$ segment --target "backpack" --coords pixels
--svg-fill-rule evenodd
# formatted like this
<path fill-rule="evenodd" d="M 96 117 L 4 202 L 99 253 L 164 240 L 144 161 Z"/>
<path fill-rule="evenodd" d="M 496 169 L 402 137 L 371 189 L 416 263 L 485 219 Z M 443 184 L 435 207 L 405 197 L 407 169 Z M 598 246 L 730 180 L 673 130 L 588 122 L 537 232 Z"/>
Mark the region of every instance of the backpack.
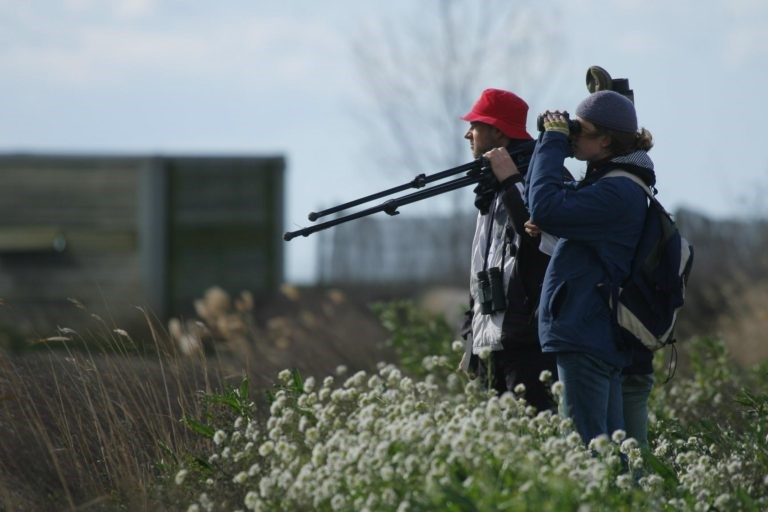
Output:
<path fill-rule="evenodd" d="M 649 187 L 637 175 L 621 170 L 607 172 L 606 177 L 617 176 L 627 177 L 642 187 L 649 199 L 647 213 L 629 275 L 617 290 L 612 293 L 611 307 L 624 341 L 634 339 L 653 352 L 676 341 L 674 331 L 678 314 L 684 303 L 685 291 L 693 262 L 693 247 L 680 233 L 671 216 L 658 201 Z M 618 303 L 618 308 L 613 308 L 614 301 Z"/>

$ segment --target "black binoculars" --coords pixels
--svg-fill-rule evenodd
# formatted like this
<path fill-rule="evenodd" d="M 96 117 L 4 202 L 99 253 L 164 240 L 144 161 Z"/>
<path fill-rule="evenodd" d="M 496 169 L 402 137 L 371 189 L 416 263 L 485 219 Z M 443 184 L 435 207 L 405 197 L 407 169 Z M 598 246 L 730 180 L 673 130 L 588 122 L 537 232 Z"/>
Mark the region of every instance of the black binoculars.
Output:
<path fill-rule="evenodd" d="M 578 134 L 581 130 L 581 124 L 576 120 L 571 120 L 569 116 L 568 112 L 562 112 L 563 117 L 566 119 L 569 131 L 570 131 L 571 135 Z M 544 125 L 544 114 L 539 114 L 537 121 L 537 127 L 538 131 L 542 132 L 545 130 Z"/>
<path fill-rule="evenodd" d="M 478 298 L 480 303 L 482 315 L 486 315 L 506 310 L 506 300 L 502 273 L 500 268 L 496 267 L 478 272 L 476 275 L 478 280 Z"/>

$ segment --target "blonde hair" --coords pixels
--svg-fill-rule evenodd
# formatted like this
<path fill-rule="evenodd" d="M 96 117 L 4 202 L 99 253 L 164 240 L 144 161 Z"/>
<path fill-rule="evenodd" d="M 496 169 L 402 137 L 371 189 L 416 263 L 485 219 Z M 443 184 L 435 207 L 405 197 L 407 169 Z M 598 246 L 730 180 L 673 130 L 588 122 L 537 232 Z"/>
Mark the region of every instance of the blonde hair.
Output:
<path fill-rule="evenodd" d="M 641 128 L 636 135 L 636 148 L 641 150 L 648 151 L 653 147 L 653 137 L 651 133 L 645 128 Z"/>

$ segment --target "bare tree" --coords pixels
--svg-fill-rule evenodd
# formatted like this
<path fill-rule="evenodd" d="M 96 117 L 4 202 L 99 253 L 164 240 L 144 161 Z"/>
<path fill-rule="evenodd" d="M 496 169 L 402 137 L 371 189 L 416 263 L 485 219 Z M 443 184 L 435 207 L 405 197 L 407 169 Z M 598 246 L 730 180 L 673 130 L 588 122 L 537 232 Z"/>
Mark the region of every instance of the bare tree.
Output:
<path fill-rule="evenodd" d="M 381 17 L 364 27 L 353 41 L 354 54 L 372 109 L 361 109 L 360 124 L 371 137 L 366 155 L 374 155 L 377 160 L 370 170 L 389 173 L 394 178 L 411 178 L 422 171 L 428 175 L 472 160 L 467 141 L 463 138 L 468 125 L 459 118 L 468 111 L 484 89 L 491 87 L 513 90 L 526 99 L 534 110 L 545 76 L 550 70 L 559 22 L 540 2 L 519 0 L 422 0 L 407 3 L 407 9 L 387 18 Z M 461 282 L 467 271 L 473 230 L 471 186 L 462 191 L 438 196 L 420 205 L 433 213 L 443 212 L 443 216 L 430 223 L 397 219 L 397 229 L 376 229 L 367 224 L 340 226 L 321 239 L 321 253 L 335 256 L 321 258 L 320 268 L 332 266 L 341 274 L 354 278 L 343 261 L 361 262 L 378 270 L 367 277 L 374 280 L 423 282 L 438 279 L 447 284 Z M 429 266 L 428 279 L 418 273 L 423 265 Z M 331 268 L 322 275 L 334 276 Z M 438 229 L 441 233 L 430 233 L 428 229 Z M 374 222 L 391 222 L 380 218 Z"/>
<path fill-rule="evenodd" d="M 505 88 L 517 92 L 533 105 L 543 84 L 545 73 L 551 71 L 554 45 L 558 44 L 553 27 L 559 26 L 558 20 L 536 1 L 492 0 L 430 0 L 409 3 L 411 12 L 400 12 L 396 19 L 382 17 L 374 26 L 366 26 L 354 41 L 354 53 L 360 73 L 376 112 L 373 116 L 360 117 L 371 137 L 382 166 L 402 176 L 448 168 L 470 160 L 468 146 L 463 137 L 467 127 L 459 118 L 468 111 L 483 89 L 490 87 Z"/>

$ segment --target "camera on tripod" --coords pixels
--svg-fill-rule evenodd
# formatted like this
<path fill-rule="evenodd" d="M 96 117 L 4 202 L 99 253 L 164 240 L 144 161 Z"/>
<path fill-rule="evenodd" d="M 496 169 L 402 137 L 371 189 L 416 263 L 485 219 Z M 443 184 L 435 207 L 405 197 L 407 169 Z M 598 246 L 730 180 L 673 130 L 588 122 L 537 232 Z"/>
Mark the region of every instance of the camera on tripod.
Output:
<path fill-rule="evenodd" d="M 500 268 L 496 267 L 492 268 L 478 272 L 476 275 L 478 280 L 478 297 L 483 315 L 487 315 L 506 310 L 506 300 L 502 273 Z"/>
<path fill-rule="evenodd" d="M 626 78 L 612 78 L 608 72 L 603 68 L 599 66 L 592 66 L 587 70 L 586 79 L 586 85 L 589 92 L 592 93 L 602 90 L 611 90 L 624 96 L 634 103 L 634 95 L 633 91 L 629 86 L 629 80 Z M 581 124 L 576 120 L 571 120 L 567 112 L 561 113 L 566 119 L 570 133 L 575 134 L 581 130 Z M 544 132 L 544 125 L 543 114 L 539 114 L 537 121 L 537 128 L 539 132 Z"/>

